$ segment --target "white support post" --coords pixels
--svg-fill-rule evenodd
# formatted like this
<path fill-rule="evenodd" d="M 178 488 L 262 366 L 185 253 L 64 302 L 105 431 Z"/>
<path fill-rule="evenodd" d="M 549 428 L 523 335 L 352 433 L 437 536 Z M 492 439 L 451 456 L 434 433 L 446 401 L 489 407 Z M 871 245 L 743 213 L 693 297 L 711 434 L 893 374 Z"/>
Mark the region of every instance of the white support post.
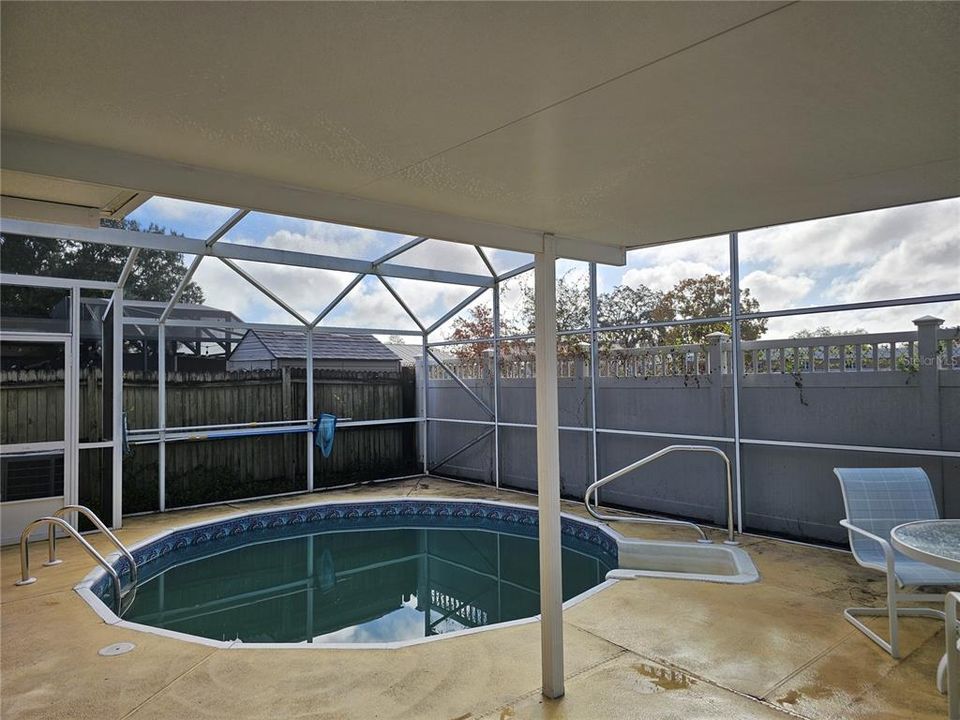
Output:
<path fill-rule="evenodd" d="M 740 379 L 742 371 L 742 361 L 740 345 L 739 301 L 740 297 L 738 243 L 738 234 L 734 232 L 729 235 L 729 252 L 731 296 L 730 301 L 731 335 L 732 340 L 731 349 L 732 354 L 731 367 L 734 430 L 735 482 L 735 489 L 737 516 L 737 531 L 743 533 L 743 520 L 741 470 L 740 392 Z"/>
<path fill-rule="evenodd" d="M 495 280 L 492 303 L 493 340 L 492 347 L 493 353 L 491 370 L 493 381 L 493 410 L 494 432 L 494 451 L 493 455 L 495 488 L 500 489 L 500 435 L 499 412 L 500 385 L 499 380 L 499 347 L 500 325 L 500 310 L 499 295 L 500 287 L 499 280 Z M 486 261 L 486 255 L 478 248 L 481 256 Z"/>
<path fill-rule="evenodd" d="M 560 502 L 559 433 L 557 367 L 556 273 L 556 240 L 545 234 L 542 252 L 535 253 L 535 322 L 537 453 L 537 475 L 539 527 L 541 626 L 542 694 L 550 699 L 564 695 L 564 679 Z"/>
<path fill-rule="evenodd" d="M 112 498 L 112 529 L 119 529 L 122 525 L 123 442 L 123 349 L 124 331 L 123 320 L 124 308 L 122 288 L 117 288 L 113 295 L 113 340 L 112 355 L 113 359 L 112 388 Z"/>
<path fill-rule="evenodd" d="M 80 333 L 81 293 L 80 286 L 71 289 L 70 300 L 70 347 L 67 356 L 70 367 L 66 369 L 67 384 L 65 402 L 70 414 L 69 433 L 65 440 L 65 460 L 64 464 L 65 484 L 65 504 L 79 504 L 79 453 L 80 395 L 79 391 L 80 373 Z M 77 527 L 79 520 L 79 514 L 70 513 L 72 526 Z"/>
<path fill-rule="evenodd" d="M 306 331 L 306 405 L 305 412 L 306 422 L 309 427 L 314 408 L 314 383 L 313 346 L 313 327 L 307 327 Z M 306 432 L 306 460 L 307 490 L 312 492 L 315 486 L 314 477 L 314 436 L 312 432 Z"/>
<path fill-rule="evenodd" d="M 421 429 L 421 448 L 423 456 L 423 474 L 429 474 L 428 433 L 428 398 L 429 376 L 428 336 L 425 331 L 422 336 L 422 391 L 421 414 L 422 418 Z"/>
<path fill-rule="evenodd" d="M 597 339 L 598 315 L 598 291 L 596 263 L 590 262 L 589 269 L 590 315 L 590 358 L 591 390 L 591 434 L 593 461 L 593 482 L 600 480 L 599 467 L 597 426 L 598 428 L 597 412 L 598 408 L 597 397 L 599 381 L 599 372 Z M 595 495 L 595 501 L 599 506 L 599 487 Z"/>
<path fill-rule="evenodd" d="M 160 440 L 158 447 L 158 473 L 159 511 L 164 512 L 166 508 L 165 456 L 166 442 L 166 353 L 165 324 L 161 323 L 158 327 L 157 345 L 158 359 L 158 424 Z"/>

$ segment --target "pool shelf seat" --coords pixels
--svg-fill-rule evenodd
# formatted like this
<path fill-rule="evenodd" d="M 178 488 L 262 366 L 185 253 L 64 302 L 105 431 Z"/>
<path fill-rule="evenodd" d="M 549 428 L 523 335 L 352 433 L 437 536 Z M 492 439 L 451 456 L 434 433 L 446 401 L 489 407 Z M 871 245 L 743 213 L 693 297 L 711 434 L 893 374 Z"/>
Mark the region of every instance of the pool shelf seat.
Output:
<path fill-rule="evenodd" d="M 748 553 L 742 548 L 724 544 L 707 544 L 696 542 L 650 541 L 644 540 L 620 539 L 618 543 L 619 568 L 607 573 L 607 579 L 664 578 L 736 584 L 756 583 L 760 578 L 759 573 Z"/>

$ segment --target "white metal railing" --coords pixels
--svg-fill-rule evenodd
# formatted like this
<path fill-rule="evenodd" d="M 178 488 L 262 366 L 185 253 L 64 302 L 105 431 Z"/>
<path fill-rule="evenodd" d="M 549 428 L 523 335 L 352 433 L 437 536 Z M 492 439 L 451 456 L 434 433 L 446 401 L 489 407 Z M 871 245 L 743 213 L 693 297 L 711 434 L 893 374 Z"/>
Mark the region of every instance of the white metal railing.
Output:
<path fill-rule="evenodd" d="M 585 492 L 584 501 L 587 510 L 595 518 L 605 522 L 618 521 L 638 523 L 683 526 L 695 529 L 701 536 L 699 542 L 707 543 L 711 542 L 701 527 L 691 522 L 659 518 L 650 518 L 620 515 L 602 515 L 597 510 L 597 492 L 599 488 L 627 474 L 664 456 L 676 452 L 704 452 L 718 455 L 724 460 L 726 474 L 726 489 L 727 521 L 728 537 L 725 544 L 736 544 L 734 522 L 732 472 L 730 461 L 726 454 L 717 447 L 705 445 L 670 445 L 600 479 L 590 485 Z M 591 496 L 593 496 L 593 505 L 591 505 Z"/>
<path fill-rule="evenodd" d="M 934 328 L 937 334 L 929 339 L 936 347 L 935 358 L 921 358 L 920 348 L 923 330 L 913 331 L 745 341 L 740 342 L 743 372 L 748 375 L 839 372 L 866 373 L 918 370 L 922 364 L 933 363 L 940 370 L 960 371 L 960 328 Z M 717 373 L 728 374 L 732 367 L 732 344 L 726 335 L 715 333 L 706 343 L 601 350 L 598 359 L 598 378 L 617 378 L 698 377 Z M 505 379 L 536 378 L 535 364 L 532 354 L 504 353 L 499 362 L 499 377 Z M 450 359 L 444 362 L 461 380 L 492 380 L 492 358 Z M 566 379 L 591 378 L 589 356 L 558 359 L 558 377 Z M 450 379 L 441 366 L 430 364 L 430 378 L 438 380 Z"/>
<path fill-rule="evenodd" d="M 75 539 L 80 545 L 101 567 L 111 579 L 113 587 L 114 613 L 121 617 L 125 609 L 123 603 L 124 597 L 130 597 L 136 590 L 136 585 L 132 584 L 127 594 L 123 595 L 120 577 L 117 571 L 83 536 L 66 521 L 60 517 L 46 516 L 33 521 L 26 526 L 21 534 L 20 545 L 21 578 L 15 584 L 19 586 L 28 585 L 36 582 L 36 578 L 30 575 L 30 566 L 28 540 L 31 533 L 38 527 L 43 525 L 60 527 L 64 531 Z"/>
<path fill-rule="evenodd" d="M 138 585 L 138 570 L 136 562 L 133 556 L 127 548 L 101 520 L 93 511 L 83 505 L 65 505 L 53 513 L 51 517 L 61 518 L 68 513 L 77 513 L 87 518 L 117 549 L 127 560 L 130 568 L 130 580 L 133 587 Z M 56 558 L 56 534 L 54 530 L 54 523 L 49 523 L 48 528 L 48 561 L 43 565 L 50 566 L 63 562 Z"/>

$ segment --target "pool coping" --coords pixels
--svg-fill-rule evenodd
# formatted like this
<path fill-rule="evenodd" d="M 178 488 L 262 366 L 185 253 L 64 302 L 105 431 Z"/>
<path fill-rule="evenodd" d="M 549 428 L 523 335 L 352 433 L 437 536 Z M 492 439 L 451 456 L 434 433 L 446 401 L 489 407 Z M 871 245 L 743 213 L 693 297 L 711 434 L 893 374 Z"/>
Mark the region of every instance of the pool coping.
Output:
<path fill-rule="evenodd" d="M 398 649 L 538 622 L 542 619 L 540 614 L 518 619 L 411 640 L 376 643 L 274 643 L 244 642 L 240 640 L 222 641 L 125 620 L 108 607 L 91 588 L 106 576 L 106 571 L 98 566 L 89 572 L 73 589 L 107 625 L 151 634 L 219 649 L 352 650 L 373 650 Z M 241 511 L 169 528 L 127 547 L 130 552 L 154 544 L 175 533 L 259 515 L 327 506 L 422 502 L 454 504 L 458 505 L 479 504 L 539 513 L 537 506 L 486 499 L 468 499 L 439 496 L 427 498 L 412 498 L 408 496 L 390 496 L 368 501 L 338 500 L 292 504 L 280 507 Z M 594 527 L 618 545 L 625 537 L 611 527 L 597 521 L 561 511 L 560 516 L 574 522 Z M 563 603 L 563 611 L 571 608 L 605 589 L 617 584 L 621 580 L 609 578 Z M 111 566 L 124 557 L 118 550 L 104 557 Z"/>

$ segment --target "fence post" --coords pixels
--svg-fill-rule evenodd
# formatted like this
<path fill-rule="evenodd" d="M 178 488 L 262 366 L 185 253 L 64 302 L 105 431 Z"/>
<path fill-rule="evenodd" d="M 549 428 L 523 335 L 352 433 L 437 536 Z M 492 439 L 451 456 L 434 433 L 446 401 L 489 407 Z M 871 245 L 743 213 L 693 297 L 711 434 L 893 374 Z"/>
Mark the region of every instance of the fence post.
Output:
<path fill-rule="evenodd" d="M 88 435 L 85 441 L 102 441 L 104 437 L 102 422 L 102 413 L 101 409 L 102 393 L 100 386 L 102 382 L 102 370 L 98 378 L 98 369 L 91 367 L 82 372 L 85 382 L 84 416 L 81 421 L 83 424 L 82 429 L 86 429 Z"/>
<path fill-rule="evenodd" d="M 938 357 L 938 330 L 945 320 L 929 316 L 923 316 L 913 321 L 917 328 L 918 372 L 921 414 L 923 426 L 920 431 L 929 448 L 941 449 L 940 403 Z M 896 363 L 895 358 L 891 358 L 891 362 Z"/>
<path fill-rule="evenodd" d="M 711 396 L 711 407 L 721 409 L 723 400 L 723 345 L 730 340 L 730 336 L 722 332 L 718 331 L 708 334 L 705 338 L 707 345 L 707 371 L 709 379 Z M 723 412 L 724 423 L 726 426 L 727 413 Z"/>
<path fill-rule="evenodd" d="M 282 419 L 286 421 L 292 421 L 293 417 L 293 397 L 291 375 L 291 368 L 284 365 L 281 369 L 281 405 Z M 290 438 L 286 435 L 282 435 L 281 437 L 284 478 L 293 479 L 291 476 L 293 466 L 292 459 Z"/>
<path fill-rule="evenodd" d="M 722 332 L 719 331 L 708 334 L 705 338 L 708 344 L 708 374 L 720 376 L 723 372 L 722 351 L 722 344 L 730 340 L 730 336 Z"/>

